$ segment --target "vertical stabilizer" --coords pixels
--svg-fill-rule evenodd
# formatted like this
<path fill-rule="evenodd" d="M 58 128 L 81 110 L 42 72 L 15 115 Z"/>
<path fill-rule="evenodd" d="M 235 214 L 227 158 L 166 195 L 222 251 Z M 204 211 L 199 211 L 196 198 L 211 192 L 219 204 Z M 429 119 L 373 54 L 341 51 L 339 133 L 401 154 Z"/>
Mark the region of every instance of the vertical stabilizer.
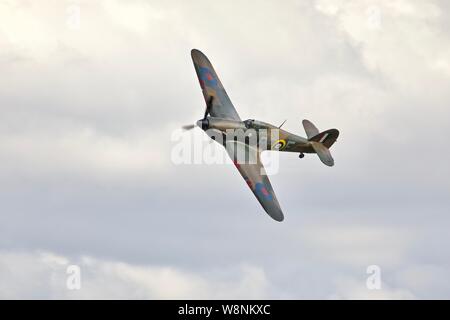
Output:
<path fill-rule="evenodd" d="M 315 136 L 319 134 L 319 130 L 317 129 L 313 123 L 306 119 L 302 121 L 303 126 L 307 135 L 308 139 L 310 139 Z"/>

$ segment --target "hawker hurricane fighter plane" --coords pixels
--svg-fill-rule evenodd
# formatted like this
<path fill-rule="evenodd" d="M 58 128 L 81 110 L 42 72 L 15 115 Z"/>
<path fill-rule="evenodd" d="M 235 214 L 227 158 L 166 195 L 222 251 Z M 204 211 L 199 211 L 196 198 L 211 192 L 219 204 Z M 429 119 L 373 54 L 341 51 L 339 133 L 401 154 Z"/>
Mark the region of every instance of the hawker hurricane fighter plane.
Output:
<path fill-rule="evenodd" d="M 334 162 L 329 149 L 335 142 L 339 134 L 338 130 L 332 129 L 321 132 L 308 120 L 303 120 L 303 126 L 306 132 L 307 139 L 281 129 L 281 126 L 276 126 L 253 119 L 242 121 L 233 105 L 208 58 L 200 50 L 192 49 L 191 54 L 206 104 L 206 109 L 203 118 L 195 124 L 206 132 L 211 138 L 217 141 L 215 133 L 223 135 L 222 143 L 242 176 L 268 215 L 277 221 L 282 221 L 284 216 L 260 158 L 260 153 L 264 150 L 286 151 L 299 153 L 299 157 L 303 158 L 305 153 L 316 153 L 321 161 L 328 166 L 333 166 Z M 252 147 L 245 141 L 239 145 L 247 154 L 250 149 L 258 151 L 252 161 L 237 161 L 236 156 L 236 148 L 228 148 L 230 143 L 236 145 L 238 141 L 226 141 L 226 133 L 231 130 L 251 130 L 255 132 L 266 131 L 271 138 L 276 132 L 276 141 L 268 140 L 262 143 L 258 139 L 258 144 Z M 195 125 L 184 126 L 183 129 L 193 129 Z"/>

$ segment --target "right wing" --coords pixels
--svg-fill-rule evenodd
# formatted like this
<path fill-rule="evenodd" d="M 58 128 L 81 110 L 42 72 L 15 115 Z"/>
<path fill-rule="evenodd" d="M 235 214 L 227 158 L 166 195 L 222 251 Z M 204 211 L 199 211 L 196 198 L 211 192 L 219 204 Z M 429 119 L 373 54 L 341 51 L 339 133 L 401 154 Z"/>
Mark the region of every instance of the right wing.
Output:
<path fill-rule="evenodd" d="M 200 51 L 196 49 L 192 49 L 191 54 L 194 65 L 206 103 L 208 103 L 212 96 L 214 98 L 210 112 L 211 116 L 221 118 L 240 121 L 241 120 L 230 99 L 227 94 L 218 77 L 211 63 L 205 55 Z"/>
<path fill-rule="evenodd" d="M 247 145 L 239 142 L 229 142 L 226 146 L 227 152 L 238 170 L 251 190 L 254 194 L 261 205 L 270 217 L 277 221 L 283 221 L 284 216 L 280 206 L 260 158 L 261 150 L 251 148 Z M 242 161 L 241 157 L 236 155 L 245 155 L 248 161 Z"/>

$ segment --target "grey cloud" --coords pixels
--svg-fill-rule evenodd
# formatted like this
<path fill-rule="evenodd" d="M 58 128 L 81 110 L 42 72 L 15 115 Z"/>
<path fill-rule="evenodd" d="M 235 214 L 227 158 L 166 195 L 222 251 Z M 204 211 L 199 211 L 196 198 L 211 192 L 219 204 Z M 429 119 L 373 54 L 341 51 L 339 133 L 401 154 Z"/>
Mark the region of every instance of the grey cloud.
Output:
<path fill-rule="evenodd" d="M 366 8 L 374 4 L 370 0 L 351 7 L 347 1 L 332 1 L 338 10 L 327 8 L 328 1 L 264 2 L 239 3 L 241 10 L 236 12 L 234 3 L 218 4 L 207 2 L 110 1 L 93 4 L 81 2 L 81 30 L 68 30 L 65 24 L 65 4 L 7 5 L 5 15 L 29 18 L 20 28 L 12 19 L 0 19 L 2 51 L 0 85 L 0 137 L 1 185 L 0 242 L 2 250 L 40 260 L 34 250 L 42 250 L 73 261 L 89 255 L 95 262 L 89 277 L 93 284 L 86 293 L 88 297 L 114 297 L 119 287 L 101 288 L 102 279 L 112 276 L 99 266 L 109 261 L 147 267 L 166 266 L 201 279 L 202 297 L 223 286 L 224 279 L 239 277 L 241 264 L 253 266 L 264 272 L 264 297 L 283 298 L 444 298 L 450 295 L 450 287 L 431 273 L 449 270 L 450 258 L 442 246 L 448 242 L 448 150 L 445 139 L 448 135 L 449 76 L 445 68 L 450 45 L 445 16 L 449 14 L 444 2 L 431 2 L 432 9 L 422 10 L 422 2 L 409 2 L 401 19 L 393 19 L 405 2 L 376 2 L 383 15 L 381 30 L 366 29 Z M 241 116 L 277 123 L 287 118 L 286 129 L 302 134 L 301 120 L 308 117 L 321 129 L 337 127 L 342 135 L 332 151 L 337 166 L 326 169 L 313 154 L 300 161 L 296 155 L 280 154 L 280 172 L 271 178 L 287 220 L 279 225 L 267 218 L 232 165 L 174 165 L 170 160 L 172 131 L 201 117 L 204 104 L 188 52 L 194 46 L 208 54 Z M 20 273 L 9 282 L 19 297 L 68 297 L 51 286 L 23 282 Z M 366 266 L 380 264 L 386 291 L 372 294 L 364 291 Z M 236 281 L 240 297 L 253 297 L 250 283 Z M 40 264 L 35 271 L 51 277 L 51 265 Z M 128 278 L 120 283 L 133 291 L 140 281 Z M 213 269 L 221 275 L 219 283 L 209 276 Z M 183 291 L 179 296 L 195 295 L 197 291 Z M 165 297 L 142 294 L 134 298 Z M 22 265 L 21 259 L 13 259 L 15 265 Z M 203 16 L 214 16 L 214 24 Z"/>

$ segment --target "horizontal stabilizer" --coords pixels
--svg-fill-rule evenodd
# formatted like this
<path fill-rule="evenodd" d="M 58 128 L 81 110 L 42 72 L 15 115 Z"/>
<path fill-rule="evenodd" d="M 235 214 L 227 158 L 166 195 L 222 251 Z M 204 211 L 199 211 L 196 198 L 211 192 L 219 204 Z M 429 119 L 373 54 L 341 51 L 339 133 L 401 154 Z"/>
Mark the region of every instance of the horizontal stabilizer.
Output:
<path fill-rule="evenodd" d="M 323 144 L 326 148 L 330 148 L 336 141 L 339 135 L 339 131 L 336 129 L 330 129 L 325 131 L 324 131 L 312 137 L 308 137 L 309 142 L 310 141 L 319 142 Z"/>
<path fill-rule="evenodd" d="M 328 148 L 321 143 L 312 141 L 311 143 L 313 148 L 322 162 L 326 165 L 328 166 L 332 166 L 334 165 L 334 161 Z"/>

